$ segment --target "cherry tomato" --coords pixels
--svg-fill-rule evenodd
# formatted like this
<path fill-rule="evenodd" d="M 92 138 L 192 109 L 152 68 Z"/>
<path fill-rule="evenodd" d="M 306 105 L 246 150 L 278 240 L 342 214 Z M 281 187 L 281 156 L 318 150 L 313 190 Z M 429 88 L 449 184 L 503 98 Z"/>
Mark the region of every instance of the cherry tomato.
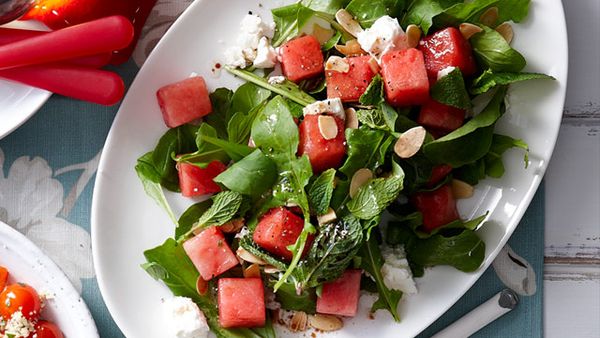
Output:
<path fill-rule="evenodd" d="M 0 316 L 6 319 L 10 318 L 12 314 L 20 310 L 25 318 L 30 319 L 36 319 L 39 317 L 41 306 L 41 302 L 38 293 L 31 287 L 25 284 L 18 283 L 7 286 L 1 294 L 0 292 Z"/>
<path fill-rule="evenodd" d="M 9 275 L 9 273 L 7 269 L 1 266 L 0 267 L 0 292 L 3 290 L 6 285 L 7 280 Z"/>
<path fill-rule="evenodd" d="M 33 333 L 27 338 L 64 338 L 63 334 L 58 327 L 54 323 L 42 320 L 37 323 L 35 333 Z"/>

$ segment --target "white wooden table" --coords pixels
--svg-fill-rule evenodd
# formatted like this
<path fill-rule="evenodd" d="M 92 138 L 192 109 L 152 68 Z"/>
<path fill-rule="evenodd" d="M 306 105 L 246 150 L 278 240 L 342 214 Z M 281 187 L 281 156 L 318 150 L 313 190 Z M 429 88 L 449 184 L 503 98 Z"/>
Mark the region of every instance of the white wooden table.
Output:
<path fill-rule="evenodd" d="M 545 337 L 552 338 L 572 337 L 581 338 L 600 338 L 600 20 L 600 0 L 563 0 L 569 35 L 569 75 L 567 97 L 562 125 L 555 151 L 546 175 L 546 217 L 545 240 L 544 306 Z"/>

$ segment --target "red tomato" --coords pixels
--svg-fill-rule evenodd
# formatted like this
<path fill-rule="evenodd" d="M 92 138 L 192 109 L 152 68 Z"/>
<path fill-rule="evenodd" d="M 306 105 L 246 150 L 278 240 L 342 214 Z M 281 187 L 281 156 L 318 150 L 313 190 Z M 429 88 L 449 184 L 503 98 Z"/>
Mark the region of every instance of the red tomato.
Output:
<path fill-rule="evenodd" d="M 37 323 L 36 328 L 36 332 L 30 335 L 28 338 L 64 338 L 64 336 L 58 327 L 53 323 L 46 321 L 42 320 Z"/>
<path fill-rule="evenodd" d="M 20 310 L 25 318 L 30 319 L 37 319 L 39 316 L 41 308 L 41 302 L 38 293 L 31 287 L 25 284 L 18 283 L 7 286 L 1 294 L 0 292 L 0 316 L 6 319 L 10 318 L 14 313 Z"/>
<path fill-rule="evenodd" d="M 6 283 L 8 279 L 9 273 L 7 269 L 1 266 L 0 267 L 0 291 L 2 291 L 6 285 Z"/>

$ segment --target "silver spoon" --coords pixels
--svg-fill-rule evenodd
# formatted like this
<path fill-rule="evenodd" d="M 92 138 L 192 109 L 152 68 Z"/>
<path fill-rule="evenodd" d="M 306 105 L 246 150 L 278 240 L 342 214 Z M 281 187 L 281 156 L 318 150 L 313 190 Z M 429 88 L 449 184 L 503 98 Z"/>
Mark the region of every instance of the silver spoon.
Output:
<path fill-rule="evenodd" d="M 5 24 L 12 21 L 17 19 L 26 13 L 31 6 L 37 1 L 35 0 L 0 0 L 0 25 Z"/>

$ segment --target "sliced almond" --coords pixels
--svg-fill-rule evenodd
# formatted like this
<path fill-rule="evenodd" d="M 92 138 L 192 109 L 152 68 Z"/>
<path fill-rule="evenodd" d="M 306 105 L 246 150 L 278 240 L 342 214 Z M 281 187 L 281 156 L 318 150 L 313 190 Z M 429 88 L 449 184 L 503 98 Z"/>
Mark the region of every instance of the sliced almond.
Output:
<path fill-rule="evenodd" d="M 238 257 L 244 261 L 254 264 L 262 265 L 266 265 L 267 263 L 261 259 L 252 254 L 243 248 L 239 247 L 236 252 L 237 257 Z"/>
<path fill-rule="evenodd" d="M 397 155 L 401 158 L 409 158 L 413 156 L 418 152 L 422 145 L 424 141 L 426 135 L 426 131 L 423 127 L 420 126 L 409 129 L 401 135 L 397 141 L 394 146 L 394 150 Z"/>
<path fill-rule="evenodd" d="M 421 29 L 416 25 L 412 24 L 407 27 L 406 32 L 406 38 L 407 46 L 410 48 L 416 48 L 420 40 L 422 34 Z"/>
<path fill-rule="evenodd" d="M 345 127 L 351 129 L 358 129 L 358 124 L 359 122 L 357 117 L 356 110 L 353 108 L 347 108 L 346 110 L 345 108 L 346 118 L 346 123 Z"/>
<path fill-rule="evenodd" d="M 319 42 L 322 46 L 324 44 L 332 38 L 335 32 L 331 29 L 326 28 L 316 23 L 313 26 L 312 34 Z"/>
<path fill-rule="evenodd" d="M 338 56 L 330 56 L 326 62 L 325 65 L 325 70 L 328 71 L 335 71 L 343 73 L 347 73 L 350 69 L 350 65 L 348 61 L 344 58 L 342 58 Z"/>
<path fill-rule="evenodd" d="M 368 54 L 363 50 L 360 45 L 356 39 L 351 39 L 353 40 L 348 40 L 345 45 L 335 45 L 336 50 L 338 50 L 338 51 L 346 56 L 352 56 L 363 55 Z"/>
<path fill-rule="evenodd" d="M 355 196 L 359 189 L 361 187 L 365 184 L 371 179 L 373 178 L 373 174 L 372 171 L 366 168 L 361 168 L 355 172 L 352 178 L 350 185 L 349 193 L 351 198 Z"/>
<path fill-rule="evenodd" d="M 327 332 L 339 330 L 343 327 L 343 321 L 339 318 L 332 315 L 317 314 L 308 316 L 308 322 L 310 326 L 318 330 Z"/>
<path fill-rule="evenodd" d="M 336 137 L 338 133 L 338 129 L 337 124 L 335 120 L 332 116 L 326 115 L 320 115 L 318 118 L 318 124 L 319 130 L 321 134 L 325 140 L 330 140 Z"/>
<path fill-rule="evenodd" d="M 317 217 L 318 223 L 320 225 L 331 223 L 337 220 L 337 216 L 335 212 L 332 208 L 328 208 L 328 211 L 324 214 Z"/>
<path fill-rule="evenodd" d="M 480 17 L 480 22 L 485 25 L 489 27 L 493 27 L 497 21 L 498 19 L 498 8 L 494 6 L 487 9 Z"/>
<path fill-rule="evenodd" d="M 467 183 L 463 181 L 456 179 L 452 179 L 451 183 L 451 187 L 453 195 L 456 199 L 464 199 L 472 197 L 474 193 L 474 187 Z"/>
<path fill-rule="evenodd" d="M 368 62 L 369 67 L 370 67 L 373 72 L 373 73 L 378 74 L 380 70 L 380 67 L 376 59 L 372 57 L 371 57 Z"/>
<path fill-rule="evenodd" d="M 221 231 L 225 233 L 232 234 L 239 232 L 241 228 L 245 225 L 245 222 L 243 218 L 239 218 L 230 221 L 220 226 Z"/>
<path fill-rule="evenodd" d="M 508 22 L 504 22 L 495 29 L 509 44 L 513 41 L 514 33 L 512 27 Z"/>
<path fill-rule="evenodd" d="M 292 332 L 301 332 L 306 330 L 307 329 L 308 321 L 308 315 L 304 312 L 300 311 L 296 311 L 292 316 L 288 326 Z"/>
<path fill-rule="evenodd" d="M 469 23 L 463 23 L 459 25 L 459 29 L 463 37 L 467 40 L 471 38 L 474 35 L 483 31 L 484 30 L 480 27 L 476 25 Z"/>
<path fill-rule="evenodd" d="M 335 17 L 337 22 L 349 33 L 355 37 L 361 32 L 364 30 L 360 25 L 354 18 L 351 13 L 350 13 L 344 9 L 341 9 L 336 12 Z"/>
<path fill-rule="evenodd" d="M 281 270 L 271 265 L 265 265 L 263 269 L 264 273 L 269 274 L 274 274 L 280 272 Z"/>
<path fill-rule="evenodd" d="M 257 264 L 251 264 L 246 268 L 244 269 L 243 274 L 245 278 L 260 278 L 261 274 L 260 273 L 260 266 Z"/>

